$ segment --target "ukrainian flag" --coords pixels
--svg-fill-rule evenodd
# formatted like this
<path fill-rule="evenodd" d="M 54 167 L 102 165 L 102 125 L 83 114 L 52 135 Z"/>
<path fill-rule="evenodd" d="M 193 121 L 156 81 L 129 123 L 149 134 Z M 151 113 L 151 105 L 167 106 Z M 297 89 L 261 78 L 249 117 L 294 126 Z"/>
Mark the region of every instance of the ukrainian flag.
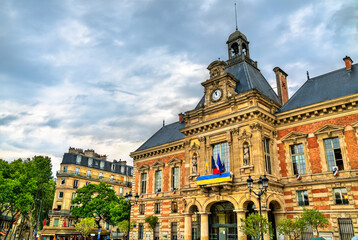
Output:
<path fill-rule="evenodd" d="M 197 177 L 197 185 L 202 185 L 216 183 L 227 182 L 231 181 L 230 171 L 225 173 L 220 174 L 222 175 L 216 174 L 201 176 Z"/>

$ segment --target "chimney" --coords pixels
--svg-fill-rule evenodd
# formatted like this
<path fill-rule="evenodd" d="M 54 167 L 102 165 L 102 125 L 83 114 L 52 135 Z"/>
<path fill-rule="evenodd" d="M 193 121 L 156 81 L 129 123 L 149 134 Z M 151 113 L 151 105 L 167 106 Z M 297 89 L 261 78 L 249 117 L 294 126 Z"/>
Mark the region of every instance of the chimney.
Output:
<path fill-rule="evenodd" d="M 272 70 L 275 72 L 276 76 L 277 87 L 277 91 L 279 99 L 279 103 L 282 105 L 283 105 L 287 102 L 289 98 L 288 96 L 287 77 L 288 76 L 283 70 L 278 67 L 276 67 Z"/>
<path fill-rule="evenodd" d="M 179 123 L 182 123 L 184 119 L 184 114 L 182 113 L 180 113 L 178 114 L 179 118 Z"/>
<path fill-rule="evenodd" d="M 349 71 L 351 70 L 351 66 L 353 62 L 353 61 L 349 56 L 345 56 L 347 57 L 343 58 L 344 61 L 346 66 L 346 70 Z"/>

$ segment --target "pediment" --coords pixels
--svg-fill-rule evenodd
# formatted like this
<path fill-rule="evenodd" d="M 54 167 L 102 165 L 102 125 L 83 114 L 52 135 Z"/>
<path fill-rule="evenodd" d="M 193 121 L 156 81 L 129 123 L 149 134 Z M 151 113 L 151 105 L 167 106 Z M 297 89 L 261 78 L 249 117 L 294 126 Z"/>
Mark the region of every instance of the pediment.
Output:
<path fill-rule="evenodd" d="M 158 168 L 166 166 L 165 165 L 165 164 L 159 161 L 155 162 L 152 166 L 152 168 Z"/>
<path fill-rule="evenodd" d="M 138 169 L 138 171 L 148 171 L 149 170 L 149 166 L 145 164 L 141 165 Z"/>
<path fill-rule="evenodd" d="M 334 125 L 328 124 L 324 126 L 314 132 L 315 135 L 326 134 L 330 135 L 331 134 L 334 132 L 343 132 L 345 127 L 340 125 Z"/>
<path fill-rule="evenodd" d="M 198 151 L 200 148 L 201 147 L 194 142 L 194 144 L 192 145 L 190 150 L 193 151 Z"/>
<path fill-rule="evenodd" d="M 297 139 L 307 138 L 308 134 L 300 132 L 294 131 L 289 133 L 280 140 L 282 141 L 295 141 L 293 142 L 297 141 Z"/>
<path fill-rule="evenodd" d="M 177 165 L 180 165 L 182 162 L 182 160 L 178 158 L 175 157 L 169 161 L 168 164 L 169 165 L 175 165 L 173 166 Z"/>

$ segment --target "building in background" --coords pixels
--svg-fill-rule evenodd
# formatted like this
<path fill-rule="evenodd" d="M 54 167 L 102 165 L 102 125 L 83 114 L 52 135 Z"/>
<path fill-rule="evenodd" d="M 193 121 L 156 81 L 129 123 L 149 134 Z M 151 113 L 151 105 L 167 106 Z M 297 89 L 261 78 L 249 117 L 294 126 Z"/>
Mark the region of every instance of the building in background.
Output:
<path fill-rule="evenodd" d="M 249 42 L 244 34 L 237 30 L 228 37 L 228 61 L 213 61 L 208 67 L 210 78 L 202 83 L 204 95 L 195 108 L 179 115 L 179 121 L 162 127 L 140 147 L 131 154 L 134 166 L 134 181 L 133 194 L 140 193 L 138 204 L 132 207 L 131 220 L 136 223 L 129 239 L 145 239 L 152 234 L 144 222 L 144 218 L 149 215 L 159 216 L 159 224 L 154 232 L 154 239 L 203 239 L 247 239 L 239 228 L 241 218 L 247 217 L 250 213 L 259 211 L 259 203 L 257 197 L 249 191 L 247 180 L 251 177 L 254 181 L 254 190 L 258 191 L 257 182 L 260 177 L 266 176 L 269 180 L 267 190 L 261 200 L 262 212 L 276 229 L 277 222 L 284 217 L 292 218 L 298 216 L 305 208 L 316 208 L 323 212 L 330 221 L 330 226 L 320 235 L 334 239 L 349 239 L 358 232 L 358 145 L 357 141 L 358 127 L 358 66 L 348 57 L 344 58 L 345 67 L 307 80 L 303 86 L 289 99 L 287 87 L 287 74 L 278 67 L 273 69 L 277 82 L 277 95 L 259 70 L 257 62 L 250 58 Z M 308 230 L 302 238 L 306 239 L 312 238 L 312 230 Z M 220 165 L 221 174 L 213 174 Z M 273 240 L 280 239 L 275 230 Z"/>
<path fill-rule="evenodd" d="M 48 226 L 44 226 L 41 234 L 44 240 L 48 239 L 69 240 L 77 239 L 79 234 L 74 227 L 74 219 L 71 215 L 71 202 L 76 196 L 77 189 L 89 184 L 96 184 L 103 182 L 111 185 L 117 196 L 122 196 L 131 190 L 132 184 L 133 167 L 126 164 L 126 161 L 107 161 L 106 155 L 99 155 L 93 150 L 86 150 L 70 148 L 68 153 L 64 154 L 60 169 L 57 173 L 57 177 L 56 190 L 53 205 L 53 209 L 49 213 L 50 220 Z M 100 224 L 106 228 L 101 230 L 101 236 L 105 238 L 109 234 L 112 227 L 105 223 Z"/>

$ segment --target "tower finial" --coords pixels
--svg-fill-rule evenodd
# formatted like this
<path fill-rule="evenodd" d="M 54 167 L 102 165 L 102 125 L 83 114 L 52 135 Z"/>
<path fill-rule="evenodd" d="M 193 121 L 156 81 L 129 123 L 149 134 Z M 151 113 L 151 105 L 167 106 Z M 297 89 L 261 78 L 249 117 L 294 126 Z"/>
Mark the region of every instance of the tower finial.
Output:
<path fill-rule="evenodd" d="M 236 28 L 236 32 L 238 29 L 237 18 L 237 14 L 236 1 L 235 3 L 235 14 Z"/>
<path fill-rule="evenodd" d="M 307 80 L 311 79 L 310 78 L 308 70 L 306 73 L 307 75 Z"/>

